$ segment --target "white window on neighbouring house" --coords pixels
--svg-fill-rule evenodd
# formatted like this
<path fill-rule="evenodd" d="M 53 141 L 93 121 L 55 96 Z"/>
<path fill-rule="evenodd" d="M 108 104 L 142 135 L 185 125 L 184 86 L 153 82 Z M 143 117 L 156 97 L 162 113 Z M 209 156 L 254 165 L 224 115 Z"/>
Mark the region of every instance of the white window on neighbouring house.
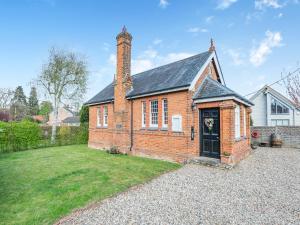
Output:
<path fill-rule="evenodd" d="M 244 107 L 243 113 L 243 117 L 244 131 L 244 137 L 248 136 L 247 135 L 246 131 L 247 133 L 247 128 L 246 130 L 247 126 L 246 128 L 247 124 L 246 120 L 247 122 L 246 114 L 246 108 Z"/>
<path fill-rule="evenodd" d="M 273 97 L 271 100 L 271 113 L 274 114 L 289 114 L 289 108 L 285 106 L 281 103 L 275 99 Z"/>
<path fill-rule="evenodd" d="M 109 107 L 105 106 L 103 108 L 103 126 L 107 127 L 108 125 L 108 108 Z"/>
<path fill-rule="evenodd" d="M 158 127 L 158 100 L 154 100 L 150 101 L 150 110 L 151 108 L 150 115 L 150 127 Z"/>
<path fill-rule="evenodd" d="M 143 128 L 146 127 L 146 103 L 144 100 L 142 103 L 142 126 Z"/>
<path fill-rule="evenodd" d="M 99 106 L 97 109 L 97 127 L 100 127 L 101 125 L 101 109 Z"/>
<path fill-rule="evenodd" d="M 235 109 L 235 138 L 238 139 L 240 138 L 240 107 L 238 104 Z"/>
<path fill-rule="evenodd" d="M 162 102 L 162 127 L 167 128 L 168 126 L 168 101 L 167 99 L 163 99 Z"/>
<path fill-rule="evenodd" d="M 181 132 L 182 130 L 182 119 L 181 115 L 173 115 L 172 118 L 172 131 L 177 132 Z"/>
<path fill-rule="evenodd" d="M 271 125 L 274 126 L 289 126 L 289 120 L 287 119 L 272 119 L 271 121 Z"/>

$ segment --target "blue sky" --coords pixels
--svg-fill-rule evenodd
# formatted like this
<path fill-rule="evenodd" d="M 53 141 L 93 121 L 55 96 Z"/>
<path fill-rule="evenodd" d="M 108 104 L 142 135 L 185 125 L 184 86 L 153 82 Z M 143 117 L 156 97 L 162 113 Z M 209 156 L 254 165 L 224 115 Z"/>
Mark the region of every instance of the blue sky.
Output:
<path fill-rule="evenodd" d="M 112 81 L 115 70 L 115 38 L 124 24 L 133 36 L 132 51 L 132 74 L 193 55 L 208 50 L 211 36 L 215 41 L 219 58 L 227 86 L 244 95 L 256 90 L 265 84 L 269 84 L 279 79 L 282 71 L 291 71 L 295 69 L 300 59 L 299 29 L 300 19 L 300 0 L 209 0 L 205 1 L 195 0 L 134 0 L 128 1 L 72 0 L 1 0 L 0 5 L 0 25 L 1 29 L 0 42 L 0 87 L 9 87 L 14 88 L 18 85 L 22 85 L 28 95 L 30 87 L 30 81 L 37 77 L 48 56 L 48 50 L 53 46 L 77 52 L 86 56 L 90 70 L 89 87 L 86 100 L 91 97 Z"/>

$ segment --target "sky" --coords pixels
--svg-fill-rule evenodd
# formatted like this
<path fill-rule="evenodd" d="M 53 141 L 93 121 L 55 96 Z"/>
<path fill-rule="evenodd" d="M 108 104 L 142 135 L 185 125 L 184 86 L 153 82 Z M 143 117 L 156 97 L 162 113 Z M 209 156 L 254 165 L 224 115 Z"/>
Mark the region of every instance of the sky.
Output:
<path fill-rule="evenodd" d="M 125 24 L 133 37 L 132 46 L 132 74 L 140 72 L 194 55 L 208 50 L 211 38 L 215 40 L 216 49 L 227 86 L 241 94 L 246 95 L 257 90 L 266 84 L 270 84 L 280 79 L 282 75 L 299 67 L 300 55 L 300 46 L 299 42 L 300 32 L 300 0 L 169 0 L 130 0 L 125 1 L 93 0 L 0 0 L 0 87 L 13 88 L 21 84 L 28 96 L 33 79 L 37 78 L 48 57 L 50 48 L 54 47 L 84 55 L 88 64 L 89 75 L 88 88 L 84 101 L 89 99 L 112 81 L 115 71 L 116 42 L 115 38 Z M 283 83 L 273 87 L 284 93 Z M 44 98 L 43 93 L 39 93 L 40 99 Z"/>

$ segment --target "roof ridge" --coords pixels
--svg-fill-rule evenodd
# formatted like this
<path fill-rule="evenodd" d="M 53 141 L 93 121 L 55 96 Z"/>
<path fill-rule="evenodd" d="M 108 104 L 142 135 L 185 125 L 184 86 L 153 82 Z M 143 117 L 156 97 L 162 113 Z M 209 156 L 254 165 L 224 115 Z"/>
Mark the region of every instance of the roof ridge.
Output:
<path fill-rule="evenodd" d="M 151 69 L 146 70 L 142 72 L 141 72 L 131 75 L 131 77 L 142 75 L 143 73 L 147 72 L 160 68 L 171 65 L 172 64 L 178 63 L 179 62 L 184 61 L 188 59 L 190 59 L 196 57 L 205 53 L 209 53 L 213 54 L 212 53 L 208 51 L 204 51 L 206 52 L 199 53 L 195 55 L 190 56 L 186 58 L 176 61 L 162 65 Z"/>

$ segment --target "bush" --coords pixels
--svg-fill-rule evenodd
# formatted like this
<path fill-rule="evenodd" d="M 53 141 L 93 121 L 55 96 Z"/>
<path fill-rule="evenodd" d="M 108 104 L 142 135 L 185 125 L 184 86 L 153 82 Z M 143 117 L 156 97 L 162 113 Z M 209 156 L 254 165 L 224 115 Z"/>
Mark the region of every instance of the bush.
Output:
<path fill-rule="evenodd" d="M 52 146 L 68 145 L 75 144 L 86 144 L 88 140 L 88 123 L 81 124 L 81 126 L 67 126 L 57 127 L 56 143 L 51 143 L 52 126 L 40 126 L 36 123 L 28 121 L 23 121 L 21 122 L 0 122 L 0 152 L 6 152 L 19 151 L 28 149 L 33 148 L 40 148 Z"/>
<path fill-rule="evenodd" d="M 39 146 L 39 141 L 41 138 L 41 131 L 38 125 L 38 124 L 28 121 L 23 121 L 21 122 L 0 122 L 0 151 L 4 152 L 17 151 L 24 150 L 30 148 L 35 148 Z"/>

